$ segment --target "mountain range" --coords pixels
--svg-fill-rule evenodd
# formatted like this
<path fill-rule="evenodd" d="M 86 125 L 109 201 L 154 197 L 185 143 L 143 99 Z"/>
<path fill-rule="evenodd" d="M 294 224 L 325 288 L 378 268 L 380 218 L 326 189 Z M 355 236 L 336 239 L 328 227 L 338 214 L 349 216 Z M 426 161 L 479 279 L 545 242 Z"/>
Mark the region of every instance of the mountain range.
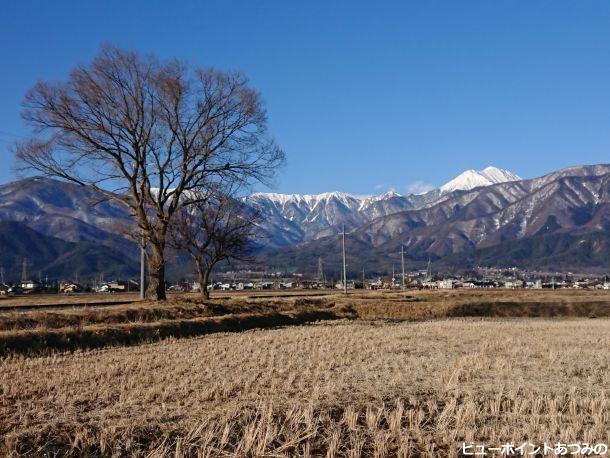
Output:
<path fill-rule="evenodd" d="M 439 188 L 422 194 L 400 195 L 393 190 L 380 195 L 360 197 L 339 192 L 331 192 L 315 195 L 264 193 L 256 193 L 246 198 L 246 202 L 257 209 L 261 217 L 261 224 L 267 243 L 276 246 L 292 245 L 306 241 L 319 239 L 341 232 L 343 225 L 348 232 L 378 218 L 408 210 L 426 208 L 451 198 L 455 192 L 470 190 L 494 184 L 520 180 L 518 176 L 508 171 L 493 167 L 488 167 L 480 171 L 467 170 Z"/>
<path fill-rule="evenodd" d="M 420 266 L 431 258 L 438 267 L 449 270 L 480 265 L 513 266 L 547 269 L 607 271 L 606 255 L 610 253 L 607 232 L 610 227 L 610 164 L 566 168 L 534 179 L 523 179 L 508 171 L 491 167 L 479 171 L 468 170 L 436 189 L 420 194 L 401 195 L 393 191 L 376 196 L 358 196 L 337 192 L 314 195 L 255 193 L 243 199 L 260 214 L 258 264 L 267 267 L 315 271 L 319 256 L 330 269 L 338 268 L 340 256 L 337 234 L 346 227 L 349 271 L 388 272 L 403 245 L 408 266 Z M 133 221 L 128 209 L 113 201 L 104 200 L 92 189 L 46 178 L 29 178 L 0 186 L 0 221 L 9 222 L 0 225 L 0 264 L 11 278 L 21 274 L 21 259 L 28 257 L 33 268 L 48 275 L 67 275 L 75 271 L 80 275 L 134 275 L 137 264 L 137 247 L 132 240 Z"/>
<path fill-rule="evenodd" d="M 598 235 L 610 230 L 610 164 L 569 168 L 534 179 L 502 182 L 464 190 L 457 189 L 440 194 L 436 200 L 420 206 L 378 217 L 350 231 L 347 238 L 348 253 L 358 253 L 351 257 L 352 269 L 390 270 L 392 261 L 397 263 L 402 245 L 409 265 L 422 265 L 428 258 L 449 269 L 479 265 L 515 266 L 551 269 L 591 269 L 606 270 L 607 266 L 599 254 L 608 250 Z M 265 261 L 284 265 L 290 262 L 302 269 L 318 256 L 322 256 L 335 270 L 339 266 L 338 238 L 329 236 L 303 242 L 295 247 L 271 250 Z M 548 243 L 541 245 L 547 248 L 545 252 L 521 256 L 508 256 L 516 242 L 522 242 L 521 249 L 542 237 L 551 236 L 573 245 L 581 242 L 583 252 L 574 257 L 574 264 L 570 265 L 570 258 Z"/>

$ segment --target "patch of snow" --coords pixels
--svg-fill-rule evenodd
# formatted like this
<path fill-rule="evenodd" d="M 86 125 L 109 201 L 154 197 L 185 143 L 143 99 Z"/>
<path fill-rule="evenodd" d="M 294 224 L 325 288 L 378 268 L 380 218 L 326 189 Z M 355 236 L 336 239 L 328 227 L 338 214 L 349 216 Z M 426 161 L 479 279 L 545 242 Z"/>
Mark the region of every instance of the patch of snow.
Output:
<path fill-rule="evenodd" d="M 458 190 L 470 190 L 478 187 L 507 182 L 520 180 L 521 178 L 517 175 L 509 171 L 490 166 L 484 169 L 479 171 L 471 169 L 465 171 L 439 188 L 442 193 L 452 192 Z"/>

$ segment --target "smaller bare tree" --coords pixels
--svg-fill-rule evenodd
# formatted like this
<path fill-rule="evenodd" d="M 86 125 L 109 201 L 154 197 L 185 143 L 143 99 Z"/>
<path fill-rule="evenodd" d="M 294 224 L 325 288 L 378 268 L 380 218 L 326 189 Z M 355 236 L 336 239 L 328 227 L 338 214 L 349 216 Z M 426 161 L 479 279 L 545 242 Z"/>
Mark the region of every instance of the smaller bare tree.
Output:
<path fill-rule="evenodd" d="M 256 213 L 241 202 L 228 194 L 218 194 L 206 198 L 202 197 L 195 199 L 195 203 L 181 210 L 176 216 L 171 226 L 169 242 L 173 247 L 188 254 L 194 262 L 198 277 L 202 298 L 209 299 L 208 284 L 212 270 L 220 261 L 240 260 L 244 261 L 250 259 L 257 217 Z"/>

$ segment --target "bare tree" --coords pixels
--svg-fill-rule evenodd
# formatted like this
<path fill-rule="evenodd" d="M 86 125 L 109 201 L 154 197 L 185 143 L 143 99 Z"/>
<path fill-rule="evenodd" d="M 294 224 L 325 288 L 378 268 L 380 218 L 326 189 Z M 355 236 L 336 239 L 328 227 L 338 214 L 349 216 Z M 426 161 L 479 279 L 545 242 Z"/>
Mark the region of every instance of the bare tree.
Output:
<path fill-rule="evenodd" d="M 167 233 L 172 217 L 183 209 L 198 203 L 205 190 L 220 187 L 225 183 L 268 182 L 284 159 L 284 153 L 267 134 L 265 110 L 259 93 L 250 87 L 243 74 L 191 67 L 176 60 L 166 61 L 105 45 L 90 65 L 76 66 L 64 82 L 38 82 L 26 95 L 22 117 L 33 127 L 32 138 L 16 144 L 15 153 L 27 168 L 97 189 L 111 199 L 121 201 L 130 208 L 150 248 L 148 298 L 165 299 L 165 253 Z"/>
<path fill-rule="evenodd" d="M 175 217 L 171 226 L 169 241 L 172 246 L 188 254 L 195 264 L 203 299 L 209 299 L 208 285 L 211 272 L 217 263 L 226 260 L 247 260 L 252 252 L 254 233 L 257 219 L 257 215 L 251 208 L 247 208 L 242 202 L 227 194 L 217 194 L 206 199 L 202 198 L 196 203 L 187 208 L 182 209 Z"/>

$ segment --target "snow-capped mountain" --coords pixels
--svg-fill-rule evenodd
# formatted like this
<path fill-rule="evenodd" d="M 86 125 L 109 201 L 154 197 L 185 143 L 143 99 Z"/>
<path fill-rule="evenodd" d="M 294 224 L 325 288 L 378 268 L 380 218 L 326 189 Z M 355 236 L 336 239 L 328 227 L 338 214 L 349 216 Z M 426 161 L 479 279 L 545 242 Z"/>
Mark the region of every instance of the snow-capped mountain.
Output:
<path fill-rule="evenodd" d="M 420 195 L 400 195 L 394 192 L 362 197 L 336 192 L 313 195 L 293 195 L 258 193 L 249 196 L 244 200 L 260 213 L 259 238 L 269 249 L 259 251 L 259 259 L 264 265 L 315 268 L 319 256 L 330 262 L 338 262 L 337 235 L 344 224 L 348 233 L 348 252 L 370 268 L 387 269 L 388 260 L 404 247 L 406 259 L 414 262 L 446 259 L 450 269 L 466 261 L 480 265 L 566 266 L 606 267 L 610 254 L 610 164 L 566 168 L 538 178 L 514 181 L 517 175 L 491 168 L 457 179 L 442 187 Z M 0 250 L 17 268 L 11 275 L 20 276 L 19 265 L 23 257 L 31 258 L 32 268 L 61 274 L 78 270 L 80 274 L 118 272 L 138 256 L 137 246 L 128 234 L 133 222 L 130 212 L 119 204 L 105 201 L 94 189 L 50 179 L 30 178 L 0 186 L 0 220 L 11 224 L 0 225 Z M 479 177 L 501 182 L 489 185 Z"/>
<path fill-rule="evenodd" d="M 439 188 L 442 193 L 452 192 L 458 190 L 470 190 L 478 187 L 501 183 L 522 180 L 519 176 L 509 171 L 491 166 L 489 166 L 484 169 L 479 171 L 473 170 L 467 170 L 443 185 Z"/>
<path fill-rule="evenodd" d="M 490 166 L 481 171 L 467 170 L 441 187 L 422 194 L 401 195 L 393 190 L 376 196 L 356 196 L 340 192 L 330 192 L 314 195 L 267 193 L 256 193 L 246 198 L 246 202 L 254 206 L 263 217 L 262 227 L 270 243 L 279 245 L 292 244 L 307 240 L 316 239 L 337 233 L 344 224 L 349 231 L 377 218 L 406 210 L 428 207 L 450 197 L 454 192 L 470 190 L 477 187 L 518 180 L 518 176 L 511 172 Z"/>
<path fill-rule="evenodd" d="M 610 255 L 610 164 L 566 168 L 538 178 L 504 182 L 476 188 L 445 193 L 435 204 L 393 213 L 373 219 L 350 232 L 348 239 L 348 252 L 354 254 L 348 261 L 367 262 L 367 269 L 387 269 L 391 259 L 399 260 L 399 254 L 404 246 L 406 260 L 420 265 L 430 259 L 449 269 L 482 265 L 507 266 L 519 266 L 539 269 L 566 270 L 595 268 L 607 272 L 607 260 Z M 279 265 L 315 268 L 316 259 L 323 254 L 326 263 L 338 269 L 341 253 L 337 237 L 322 237 L 317 239 L 305 241 L 297 247 L 283 247 L 265 255 Z"/>
<path fill-rule="evenodd" d="M 413 210 L 430 206 L 449 198 L 455 193 L 472 187 L 474 180 L 462 179 L 466 175 L 472 175 L 468 171 L 438 189 L 419 195 L 401 195 L 393 191 L 374 196 L 357 196 L 340 192 L 330 192 L 313 195 L 266 193 L 255 193 L 245 198 L 246 202 L 257 210 L 261 217 L 260 229 L 262 237 L 270 246 L 288 246 L 338 233 L 344 225 L 349 232 L 373 220 L 407 210 Z M 55 236 L 70 242 L 87 241 L 99 241 L 123 251 L 132 245 L 122 233 L 119 237 L 110 236 L 119 228 L 129 224 L 131 218 L 128 211 L 119 204 L 108 202 L 93 206 L 96 195 L 92 190 L 69 184 L 41 178 L 34 178 L 0 187 L 0 220 L 19 221 L 48 236 Z M 512 181 L 518 176 L 503 170 L 490 167 L 477 173 L 477 186 L 504 181 Z"/>
<path fill-rule="evenodd" d="M 337 192 L 329 192 L 316 195 L 283 194 L 273 193 L 255 193 L 245 199 L 246 203 L 254 207 L 261 217 L 261 226 L 268 242 L 274 245 L 281 245 L 297 243 L 305 239 L 315 238 L 316 234 L 322 230 L 341 223 L 345 224 L 352 214 L 357 212 L 361 204 L 361 200 L 348 194 Z"/>

